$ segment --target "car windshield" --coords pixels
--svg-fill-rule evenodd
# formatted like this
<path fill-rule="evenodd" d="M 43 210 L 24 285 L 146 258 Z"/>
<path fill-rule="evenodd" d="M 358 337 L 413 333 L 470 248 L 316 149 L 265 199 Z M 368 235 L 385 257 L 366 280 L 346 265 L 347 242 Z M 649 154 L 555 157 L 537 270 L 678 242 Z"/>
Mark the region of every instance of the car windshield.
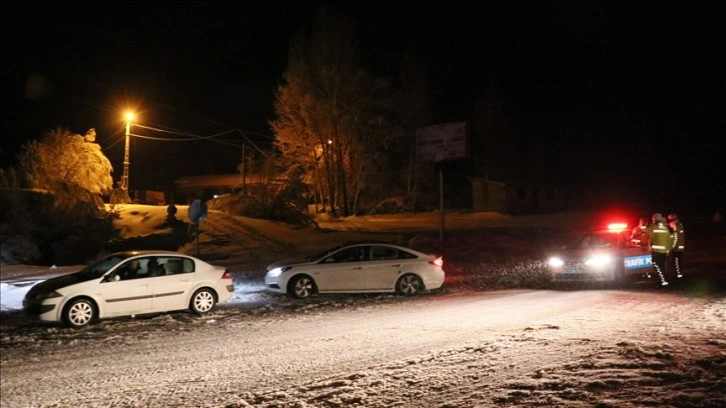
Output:
<path fill-rule="evenodd" d="M 115 255 L 111 255 L 87 266 L 82 270 L 78 273 L 84 276 L 90 278 L 99 278 L 102 276 L 112 268 L 127 258 L 122 256 Z"/>
<path fill-rule="evenodd" d="M 616 248 L 618 243 L 618 234 L 604 232 L 606 233 L 592 233 L 581 235 L 563 247 L 566 249 L 599 249 Z"/>

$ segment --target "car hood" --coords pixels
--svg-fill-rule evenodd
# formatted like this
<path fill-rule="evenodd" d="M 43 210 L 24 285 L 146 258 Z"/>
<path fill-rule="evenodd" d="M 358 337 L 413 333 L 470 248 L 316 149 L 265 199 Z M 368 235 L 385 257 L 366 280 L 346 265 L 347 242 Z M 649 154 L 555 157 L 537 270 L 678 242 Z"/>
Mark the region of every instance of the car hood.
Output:
<path fill-rule="evenodd" d="M 81 273 L 74 273 L 56 277 L 40 282 L 32 287 L 30 291 L 35 293 L 42 292 L 51 292 L 55 290 L 73 285 L 79 283 L 91 280 L 98 279 L 97 277 L 90 277 Z"/>
<path fill-rule="evenodd" d="M 283 260 L 274 262 L 268 265 L 267 268 L 268 271 L 276 268 L 281 267 L 293 265 L 297 266 L 302 265 L 313 264 L 316 262 L 306 259 L 291 259 L 287 260 Z"/>
<path fill-rule="evenodd" d="M 567 249 L 558 251 L 558 253 L 563 255 L 570 256 L 582 256 L 590 254 L 601 253 L 607 253 L 616 252 L 620 250 L 619 248 L 586 248 L 584 249 Z"/>

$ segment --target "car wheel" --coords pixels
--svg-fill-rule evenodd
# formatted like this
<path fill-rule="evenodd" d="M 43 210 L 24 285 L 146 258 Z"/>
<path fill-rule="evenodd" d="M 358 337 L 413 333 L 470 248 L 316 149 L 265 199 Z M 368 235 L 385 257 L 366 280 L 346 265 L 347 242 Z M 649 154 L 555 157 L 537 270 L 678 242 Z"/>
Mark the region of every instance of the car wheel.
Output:
<path fill-rule="evenodd" d="M 411 274 L 405 274 L 399 278 L 396 284 L 396 293 L 403 295 L 413 295 L 418 293 L 424 290 L 424 286 L 422 281 L 418 276 Z"/>
<path fill-rule="evenodd" d="M 84 298 L 71 301 L 64 309 L 62 318 L 64 323 L 68 326 L 75 328 L 80 328 L 85 326 L 92 322 L 96 317 L 96 308 L 94 304 L 91 300 Z"/>
<path fill-rule="evenodd" d="M 288 293 L 293 297 L 298 299 L 302 299 L 307 298 L 311 296 L 317 292 L 317 289 L 313 279 L 305 275 L 300 275 L 294 277 L 290 282 L 288 288 Z"/>
<path fill-rule="evenodd" d="M 199 289 L 192 297 L 190 303 L 190 308 L 193 313 L 200 315 L 202 315 L 212 310 L 216 303 L 216 298 L 214 293 L 209 289 Z"/>

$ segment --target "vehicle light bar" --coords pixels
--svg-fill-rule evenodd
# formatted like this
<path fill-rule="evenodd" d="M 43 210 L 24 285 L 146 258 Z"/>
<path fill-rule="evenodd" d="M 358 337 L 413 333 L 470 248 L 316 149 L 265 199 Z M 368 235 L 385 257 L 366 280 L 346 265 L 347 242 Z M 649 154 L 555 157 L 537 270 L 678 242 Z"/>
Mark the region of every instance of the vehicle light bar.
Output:
<path fill-rule="evenodd" d="M 608 230 L 612 232 L 619 232 L 623 231 L 627 228 L 627 224 L 625 223 L 612 223 L 608 225 Z"/>

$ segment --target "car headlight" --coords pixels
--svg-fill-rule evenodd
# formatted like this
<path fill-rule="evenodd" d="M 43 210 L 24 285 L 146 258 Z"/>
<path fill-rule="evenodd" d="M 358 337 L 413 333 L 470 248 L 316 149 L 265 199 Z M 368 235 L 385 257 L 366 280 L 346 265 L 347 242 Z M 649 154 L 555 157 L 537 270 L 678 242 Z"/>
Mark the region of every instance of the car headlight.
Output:
<path fill-rule="evenodd" d="M 607 265 L 611 262 L 611 258 L 609 255 L 605 254 L 599 254 L 601 255 L 596 255 L 589 258 L 584 262 L 588 266 L 595 267 L 599 267 Z"/>
<path fill-rule="evenodd" d="M 564 260 L 559 257 L 552 257 L 548 260 L 548 264 L 552 267 L 560 267 L 564 265 Z"/>
<path fill-rule="evenodd" d="M 55 291 L 51 291 L 53 292 L 46 292 L 38 293 L 32 296 L 32 299 L 37 301 L 41 301 L 54 298 L 62 297 L 62 295 Z"/>
<path fill-rule="evenodd" d="M 271 269 L 271 270 L 267 272 L 267 276 L 272 278 L 279 277 L 282 273 L 282 268 L 280 267 L 276 267 L 278 268 Z"/>

